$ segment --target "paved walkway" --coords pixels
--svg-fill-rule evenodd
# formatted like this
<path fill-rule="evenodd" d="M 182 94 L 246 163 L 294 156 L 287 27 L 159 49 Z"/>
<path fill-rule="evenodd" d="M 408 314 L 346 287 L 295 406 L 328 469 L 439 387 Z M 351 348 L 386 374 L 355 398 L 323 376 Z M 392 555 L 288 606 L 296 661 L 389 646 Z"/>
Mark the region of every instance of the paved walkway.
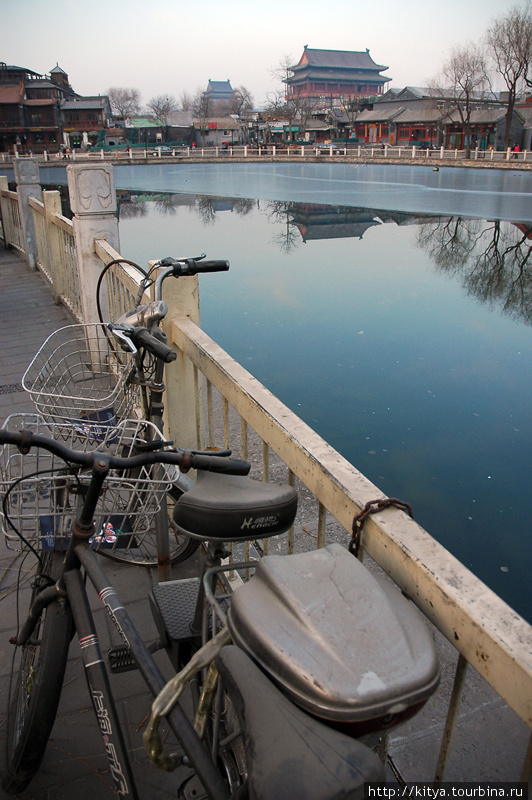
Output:
<path fill-rule="evenodd" d="M 41 770 L 20 800 L 105 800 L 113 798 L 107 760 L 102 755 L 101 737 L 95 727 L 79 655 L 79 648 L 74 644 L 71 649 L 65 686 L 56 722 Z M 21 378 L 32 357 L 49 333 L 73 321 L 64 308 L 54 305 L 50 291 L 41 274 L 29 271 L 24 261 L 13 252 L 0 250 L 0 425 L 10 413 L 34 411 L 21 386 Z M 528 729 L 474 671 L 470 671 L 458 721 L 458 733 L 453 745 L 454 754 L 445 778 L 456 781 L 479 780 L 518 781 L 529 734 Z M 397 767 L 407 780 L 431 780 L 441 737 L 457 653 L 443 638 L 435 634 L 442 665 L 443 679 L 439 692 L 418 716 L 392 734 L 390 749 Z M 151 800 L 176 796 L 176 776 L 158 771 L 148 764 L 141 740 L 142 731 L 152 701 L 136 672 L 110 676 L 123 722 L 141 797 Z M 33 566 L 7 547 L 1 538 L 0 546 L 0 739 L 5 739 L 7 699 L 13 647 L 6 642 L 12 634 L 18 601 L 22 613 L 27 608 L 28 580 Z M 155 638 L 147 597 L 155 578 L 151 571 L 137 567 L 127 567 L 108 560 L 104 565 L 124 604 L 131 612 L 147 640 Z M 99 602 L 94 597 L 92 601 L 104 653 L 109 643 L 118 644 L 117 636 Z M 194 558 L 182 567 L 175 567 L 173 577 L 188 576 L 197 572 L 198 564 Z M 170 664 L 163 652 L 155 656 L 165 675 L 171 677 Z M 4 742 L 0 740 L 0 768 L 4 758 Z M 22 578 L 22 589 L 16 588 Z"/>

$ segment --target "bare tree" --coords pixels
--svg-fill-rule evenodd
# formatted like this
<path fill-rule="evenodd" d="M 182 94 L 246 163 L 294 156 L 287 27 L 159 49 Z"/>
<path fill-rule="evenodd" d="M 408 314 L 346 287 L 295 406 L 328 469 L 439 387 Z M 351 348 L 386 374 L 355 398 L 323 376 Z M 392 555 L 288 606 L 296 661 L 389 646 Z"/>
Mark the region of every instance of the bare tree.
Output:
<path fill-rule="evenodd" d="M 178 109 L 178 105 L 177 102 L 173 96 L 159 95 L 152 98 L 147 104 L 147 108 L 152 112 L 154 116 L 161 124 L 164 128 L 165 132 L 165 141 L 167 140 L 168 128 L 168 119 L 170 114 Z"/>
<path fill-rule="evenodd" d="M 273 77 L 284 84 L 284 89 L 269 94 L 267 98 L 267 109 L 278 116 L 283 116 L 287 119 L 288 125 L 288 137 L 290 142 L 292 139 L 292 122 L 297 112 L 295 99 L 297 99 L 295 93 L 288 91 L 288 82 L 293 73 L 293 57 L 285 53 L 280 60 L 277 65 L 271 68 L 270 72 Z"/>
<path fill-rule="evenodd" d="M 117 116 L 125 118 L 140 113 L 140 92 L 134 88 L 130 88 L 111 87 L 107 91 L 113 113 Z"/>
<path fill-rule="evenodd" d="M 532 87 L 532 11 L 530 5 L 525 8 L 513 7 L 507 14 L 496 19 L 487 32 L 487 42 L 489 53 L 497 71 L 502 76 L 508 91 L 508 101 L 505 132 L 505 148 L 510 147 L 511 127 L 513 113 L 518 92 L 527 85 Z"/>
<path fill-rule="evenodd" d="M 464 129 L 466 157 L 469 158 L 471 149 L 471 119 L 473 108 L 489 86 L 489 80 L 486 61 L 483 51 L 479 46 L 472 42 L 466 45 L 453 48 L 449 59 L 442 68 L 444 78 L 447 83 Z"/>
<path fill-rule="evenodd" d="M 340 107 L 347 117 L 351 131 L 351 135 L 356 135 L 356 122 L 359 115 L 364 108 L 364 99 L 359 96 L 353 94 L 343 95 L 340 101 Z"/>
<path fill-rule="evenodd" d="M 199 118 L 208 118 L 210 111 L 210 97 L 202 88 L 198 88 L 195 93 L 192 102 L 191 109 L 194 115 Z"/>
<path fill-rule="evenodd" d="M 190 111 L 192 107 L 193 101 L 193 97 L 189 92 L 185 90 L 181 94 L 179 99 L 180 105 L 182 111 Z"/>
<path fill-rule="evenodd" d="M 253 97 L 249 91 L 245 86 L 239 86 L 234 91 L 234 95 L 231 101 L 230 100 L 231 113 L 237 114 L 239 117 L 250 112 L 253 108 Z"/>

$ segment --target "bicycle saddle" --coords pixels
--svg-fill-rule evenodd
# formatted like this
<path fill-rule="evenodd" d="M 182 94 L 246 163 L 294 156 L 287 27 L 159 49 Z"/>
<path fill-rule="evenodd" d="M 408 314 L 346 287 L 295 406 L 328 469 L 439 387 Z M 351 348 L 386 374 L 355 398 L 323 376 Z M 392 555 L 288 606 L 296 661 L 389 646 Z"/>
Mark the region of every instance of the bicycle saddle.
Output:
<path fill-rule="evenodd" d="M 274 686 L 244 652 L 234 646 L 227 646 L 216 656 L 216 663 L 243 730 L 244 744 L 247 760 L 249 800 L 292 800 L 299 797 L 309 800 L 361 800 L 364 796 L 364 782 L 384 780 L 384 768 L 377 756 L 363 743 L 324 725 L 295 706 Z"/>
<path fill-rule="evenodd" d="M 297 508 L 297 493 L 292 486 L 260 482 L 246 477 L 198 471 L 198 479 L 195 487 L 181 496 L 174 509 L 173 520 L 179 532 L 197 539 L 215 541 L 243 541 L 269 537 L 285 532 L 293 523 Z"/>

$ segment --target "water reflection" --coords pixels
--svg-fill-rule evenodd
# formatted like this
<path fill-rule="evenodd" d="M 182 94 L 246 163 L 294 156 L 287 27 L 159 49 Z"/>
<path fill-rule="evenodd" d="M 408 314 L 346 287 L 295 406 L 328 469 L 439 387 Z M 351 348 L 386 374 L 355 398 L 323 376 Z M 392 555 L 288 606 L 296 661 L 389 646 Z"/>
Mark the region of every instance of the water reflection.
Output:
<path fill-rule="evenodd" d="M 426 252 L 437 271 L 448 274 L 458 279 L 467 293 L 492 307 L 498 306 L 505 314 L 530 324 L 532 320 L 532 226 L 528 223 L 468 219 L 459 216 L 441 217 L 345 206 L 334 206 L 305 203 L 162 193 L 143 193 L 119 192 L 119 217 L 125 220 L 147 216 L 148 203 L 153 203 L 158 213 L 165 216 L 175 215 L 178 209 L 184 207 L 196 212 L 205 225 L 212 225 L 219 213 L 229 211 L 244 217 L 257 208 L 275 228 L 271 242 L 287 256 L 303 245 L 318 241 L 344 239 L 362 240 L 368 230 L 387 224 L 417 226 L 416 245 Z"/>
<path fill-rule="evenodd" d="M 421 223 L 417 238 L 418 246 L 426 250 L 437 269 L 456 277 L 467 292 L 492 307 L 496 305 L 513 318 L 522 320 L 528 324 L 532 323 L 532 226 L 522 223 L 486 222 L 453 217 L 436 223 Z"/>

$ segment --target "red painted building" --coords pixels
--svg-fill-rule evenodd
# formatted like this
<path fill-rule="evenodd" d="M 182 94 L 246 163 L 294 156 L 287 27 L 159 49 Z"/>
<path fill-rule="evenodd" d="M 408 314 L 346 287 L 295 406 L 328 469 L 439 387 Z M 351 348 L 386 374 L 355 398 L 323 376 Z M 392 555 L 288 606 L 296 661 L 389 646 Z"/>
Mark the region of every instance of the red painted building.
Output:
<path fill-rule="evenodd" d="M 287 99 L 306 98 L 318 105 L 323 104 L 328 107 L 340 102 L 342 98 L 353 97 L 368 97 L 383 94 L 383 88 L 391 79 L 379 74 L 388 67 L 376 64 L 371 57 L 368 50 L 362 52 L 315 49 L 311 49 L 306 46 L 298 63 L 290 68 L 292 74 L 286 79 L 287 87 Z"/>

